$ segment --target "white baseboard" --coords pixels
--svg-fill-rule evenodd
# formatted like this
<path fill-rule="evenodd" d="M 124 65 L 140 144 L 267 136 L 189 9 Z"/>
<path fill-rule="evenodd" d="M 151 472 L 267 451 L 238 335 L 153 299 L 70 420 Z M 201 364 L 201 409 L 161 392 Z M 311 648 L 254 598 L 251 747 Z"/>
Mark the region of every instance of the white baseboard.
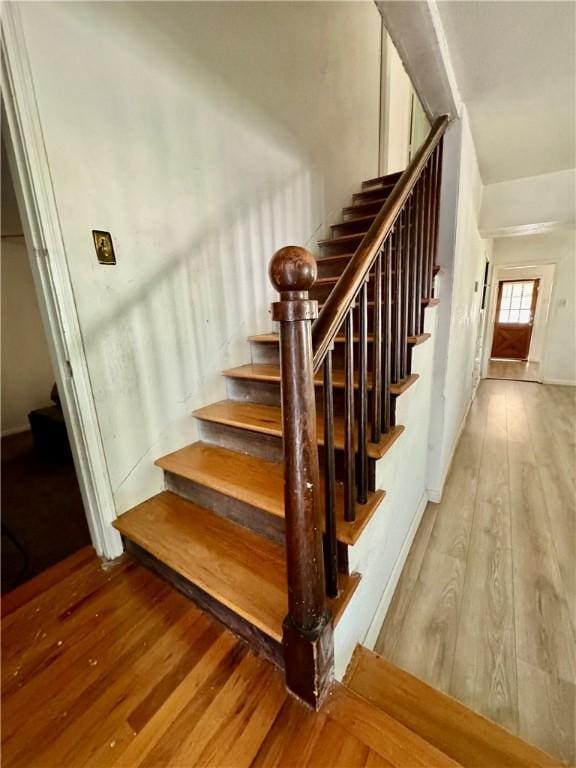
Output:
<path fill-rule="evenodd" d="M 412 522 L 403 542 L 402 547 L 393 568 L 369 628 L 363 641 L 362 645 L 371 650 L 373 649 L 376 642 L 407 558 L 417 530 L 420 523 L 429 499 L 426 493 L 424 493 L 419 503 Z"/>
<path fill-rule="evenodd" d="M 0 436 L 3 437 L 9 436 L 25 432 L 30 430 L 30 424 L 20 426 L 6 429 L 1 431 Z"/>
<path fill-rule="evenodd" d="M 567 380 L 549 379 L 543 379 L 541 383 L 546 384 L 564 386 L 576 386 L 576 381 Z"/>
<path fill-rule="evenodd" d="M 428 488 L 427 492 L 429 500 L 434 503 L 440 503 L 442 499 L 445 484 L 453 462 L 454 456 L 467 420 L 471 406 L 474 400 L 478 386 L 477 384 L 467 405 L 466 410 L 462 419 L 455 439 L 452 446 L 449 460 L 446 464 L 443 471 L 439 488 Z"/>

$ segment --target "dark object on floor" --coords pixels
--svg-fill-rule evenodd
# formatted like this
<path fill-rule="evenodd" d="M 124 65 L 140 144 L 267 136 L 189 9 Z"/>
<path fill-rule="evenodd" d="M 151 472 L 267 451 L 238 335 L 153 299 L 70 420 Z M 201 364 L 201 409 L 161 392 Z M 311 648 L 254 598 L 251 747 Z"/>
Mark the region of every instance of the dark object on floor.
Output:
<path fill-rule="evenodd" d="M 27 415 L 33 435 L 35 449 L 45 458 L 57 461 L 70 460 L 72 456 L 68 438 L 66 426 L 56 382 L 51 390 L 51 400 L 55 405 L 32 411 Z"/>
<path fill-rule="evenodd" d="M 6 592 L 24 582 L 83 547 L 90 544 L 90 537 L 80 492 L 73 464 L 71 459 L 56 462 L 34 450 L 34 441 L 31 431 L 1 438 L 1 469 L 2 473 L 1 506 L 3 527 L 2 534 L 2 593 Z M 22 549 L 28 558 L 27 567 L 24 571 Z"/>

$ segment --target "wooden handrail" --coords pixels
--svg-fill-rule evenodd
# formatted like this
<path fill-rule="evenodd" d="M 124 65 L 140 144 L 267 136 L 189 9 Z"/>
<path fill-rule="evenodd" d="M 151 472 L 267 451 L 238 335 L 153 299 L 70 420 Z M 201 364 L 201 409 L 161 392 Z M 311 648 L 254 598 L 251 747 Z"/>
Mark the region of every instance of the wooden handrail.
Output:
<path fill-rule="evenodd" d="M 329 348 L 332 344 L 371 269 L 375 262 L 382 244 L 390 232 L 397 218 L 420 176 L 427 162 L 443 135 L 449 122 L 449 117 L 445 115 L 436 119 L 425 142 L 418 151 L 402 175 L 374 221 L 367 232 L 328 298 L 312 328 L 313 365 L 314 373 L 319 369 Z"/>

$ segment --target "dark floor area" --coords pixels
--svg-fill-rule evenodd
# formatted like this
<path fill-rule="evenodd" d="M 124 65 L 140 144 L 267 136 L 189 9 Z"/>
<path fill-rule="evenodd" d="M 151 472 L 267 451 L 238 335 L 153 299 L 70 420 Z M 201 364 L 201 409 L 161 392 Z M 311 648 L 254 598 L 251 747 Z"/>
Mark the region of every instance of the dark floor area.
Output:
<path fill-rule="evenodd" d="M 5 593 L 90 543 L 90 537 L 78 483 L 72 459 L 55 459 L 41 454 L 35 450 L 31 431 L 1 438 L 1 499 L 2 537 L 1 590 Z"/>

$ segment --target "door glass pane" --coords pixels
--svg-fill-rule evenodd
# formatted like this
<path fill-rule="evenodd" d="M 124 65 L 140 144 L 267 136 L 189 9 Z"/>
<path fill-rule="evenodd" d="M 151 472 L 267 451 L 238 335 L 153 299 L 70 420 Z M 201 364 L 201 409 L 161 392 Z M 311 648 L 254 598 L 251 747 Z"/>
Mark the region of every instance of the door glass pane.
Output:
<path fill-rule="evenodd" d="M 498 320 L 499 323 L 518 323 L 525 324 L 530 322 L 533 288 L 534 290 L 534 281 L 519 281 L 517 282 L 509 282 L 503 283 Z"/>

